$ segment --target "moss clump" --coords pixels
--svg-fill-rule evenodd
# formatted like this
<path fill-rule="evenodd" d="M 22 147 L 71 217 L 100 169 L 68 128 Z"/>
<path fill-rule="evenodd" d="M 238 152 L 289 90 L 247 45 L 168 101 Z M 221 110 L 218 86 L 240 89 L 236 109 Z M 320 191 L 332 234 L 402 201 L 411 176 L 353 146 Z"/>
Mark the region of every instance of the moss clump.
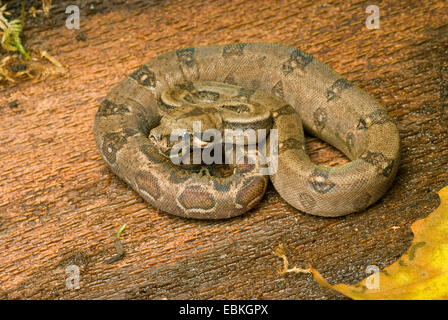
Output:
<path fill-rule="evenodd" d="M 30 57 L 23 47 L 22 42 L 20 36 L 23 27 L 23 23 L 22 19 L 15 19 L 8 22 L 7 16 L 11 15 L 7 10 L 6 12 L 7 4 L 0 6 L 0 44 L 5 50 L 14 52 L 18 51 L 28 60 L 32 59 Z"/>

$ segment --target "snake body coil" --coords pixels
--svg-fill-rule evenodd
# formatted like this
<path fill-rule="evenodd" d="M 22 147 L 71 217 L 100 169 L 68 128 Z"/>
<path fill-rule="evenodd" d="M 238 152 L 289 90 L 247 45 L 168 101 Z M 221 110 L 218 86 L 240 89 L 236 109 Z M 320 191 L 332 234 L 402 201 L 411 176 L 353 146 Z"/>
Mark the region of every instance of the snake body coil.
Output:
<path fill-rule="evenodd" d="M 220 46 L 202 46 L 167 52 L 153 59 L 138 69 L 111 90 L 99 107 L 95 118 L 94 135 L 100 153 L 111 169 L 153 206 L 174 215 L 204 219 L 221 219 L 239 215 L 253 208 L 264 195 L 269 177 L 260 173 L 258 164 L 236 164 L 230 172 L 220 168 L 199 166 L 185 167 L 173 164 L 149 137 L 160 136 L 175 122 L 190 116 L 201 121 L 217 123 L 222 127 L 264 125 L 278 130 L 278 171 L 269 178 L 282 198 L 299 210 L 318 216 L 340 216 L 364 209 L 379 199 L 391 185 L 399 164 L 400 147 L 398 130 L 384 108 L 373 98 L 306 53 L 297 49 L 275 44 L 251 43 Z M 313 164 L 305 152 L 303 129 L 340 149 L 351 161 L 335 168 Z M 212 103 L 214 107 L 200 108 L 192 101 L 187 113 L 175 104 L 177 98 L 166 98 L 165 93 L 176 87 L 182 90 L 181 98 L 190 101 L 189 94 Z M 222 83 L 233 99 L 238 98 L 241 103 L 223 104 L 218 91 L 214 92 L 213 83 Z M 261 113 L 251 117 L 248 111 L 252 106 L 266 105 Z M 242 116 L 248 116 L 239 122 L 238 114 Z M 209 89 L 197 89 L 202 85 Z M 225 110 L 217 110 L 221 104 Z"/>

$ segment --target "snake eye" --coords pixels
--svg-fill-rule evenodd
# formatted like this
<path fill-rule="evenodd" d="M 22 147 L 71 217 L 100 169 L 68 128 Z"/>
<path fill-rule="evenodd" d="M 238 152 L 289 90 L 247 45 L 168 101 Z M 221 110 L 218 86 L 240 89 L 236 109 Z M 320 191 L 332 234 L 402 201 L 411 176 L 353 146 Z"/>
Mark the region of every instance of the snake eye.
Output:
<path fill-rule="evenodd" d="M 195 103 L 195 99 L 193 98 L 191 94 L 187 93 L 189 94 L 186 94 L 183 98 L 183 100 L 187 102 L 188 103 L 194 104 Z"/>

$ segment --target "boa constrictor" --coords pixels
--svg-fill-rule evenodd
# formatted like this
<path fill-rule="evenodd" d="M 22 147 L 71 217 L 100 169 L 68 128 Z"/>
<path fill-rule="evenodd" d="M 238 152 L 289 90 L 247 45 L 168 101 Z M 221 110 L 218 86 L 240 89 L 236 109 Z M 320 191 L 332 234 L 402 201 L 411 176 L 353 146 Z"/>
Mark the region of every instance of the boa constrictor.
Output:
<path fill-rule="evenodd" d="M 112 89 L 100 105 L 95 117 L 94 136 L 100 153 L 112 170 L 153 206 L 165 212 L 184 217 L 204 219 L 221 219 L 239 215 L 253 208 L 262 197 L 266 189 L 269 177 L 260 173 L 259 164 L 236 164 L 230 170 L 217 166 L 188 167 L 174 164 L 159 148 L 164 131 L 184 115 L 217 120 L 221 127 L 257 124 L 262 123 L 278 130 L 278 170 L 270 178 L 275 188 L 286 202 L 304 212 L 319 216 L 335 217 L 362 210 L 377 201 L 389 188 L 396 174 L 399 163 L 400 145 L 398 130 L 384 108 L 372 97 L 305 52 L 284 45 L 261 43 L 247 43 L 219 46 L 200 46 L 163 53 L 138 69 Z M 343 165 L 334 167 L 313 164 L 305 152 L 303 128 L 342 151 L 351 161 Z M 213 91 L 213 84 L 218 82 L 238 92 L 234 98 L 240 99 L 242 108 L 235 104 L 220 107 L 219 93 Z M 265 105 L 266 110 L 253 118 L 243 114 L 252 105 L 259 105 L 257 96 L 275 102 Z M 175 101 L 188 100 L 192 97 L 198 98 L 184 111 Z M 174 87 L 184 92 L 178 100 L 172 95 L 165 96 Z M 214 107 L 201 109 L 197 102 L 201 100 L 207 103 L 215 102 Z M 237 115 L 226 116 L 225 109 L 235 111 Z M 198 83 L 208 86 L 208 90 L 197 89 Z M 248 119 L 238 122 L 238 113 Z M 170 120 L 160 127 L 166 116 Z"/>

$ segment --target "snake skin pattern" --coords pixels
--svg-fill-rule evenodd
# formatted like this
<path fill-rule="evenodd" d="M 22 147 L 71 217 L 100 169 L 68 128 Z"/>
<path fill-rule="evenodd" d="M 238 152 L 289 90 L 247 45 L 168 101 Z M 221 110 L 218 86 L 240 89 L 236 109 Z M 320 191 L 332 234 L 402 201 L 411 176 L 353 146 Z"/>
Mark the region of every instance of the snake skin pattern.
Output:
<path fill-rule="evenodd" d="M 249 43 L 220 46 L 200 46 L 163 53 L 138 69 L 112 89 L 100 105 L 95 117 L 94 136 L 100 153 L 111 169 L 153 206 L 165 212 L 184 217 L 203 219 L 221 219 L 239 215 L 253 208 L 262 198 L 268 183 L 269 176 L 261 175 L 257 164 L 236 164 L 230 172 L 213 166 L 185 167 L 173 164 L 149 138 L 152 129 L 159 125 L 164 115 L 163 109 L 171 108 L 161 103 L 161 94 L 174 87 L 194 87 L 194 81 L 213 81 L 241 87 L 238 96 L 249 103 L 257 92 L 276 97 L 277 104 L 267 108 L 272 119 L 272 127 L 278 129 L 278 171 L 269 178 L 283 199 L 295 208 L 313 215 L 333 217 L 361 211 L 379 199 L 392 184 L 399 164 L 400 146 L 398 130 L 385 110 L 377 101 L 310 55 L 297 49 L 277 44 Z M 340 166 L 332 167 L 313 164 L 305 151 L 304 129 L 342 151 L 352 161 Z"/>

